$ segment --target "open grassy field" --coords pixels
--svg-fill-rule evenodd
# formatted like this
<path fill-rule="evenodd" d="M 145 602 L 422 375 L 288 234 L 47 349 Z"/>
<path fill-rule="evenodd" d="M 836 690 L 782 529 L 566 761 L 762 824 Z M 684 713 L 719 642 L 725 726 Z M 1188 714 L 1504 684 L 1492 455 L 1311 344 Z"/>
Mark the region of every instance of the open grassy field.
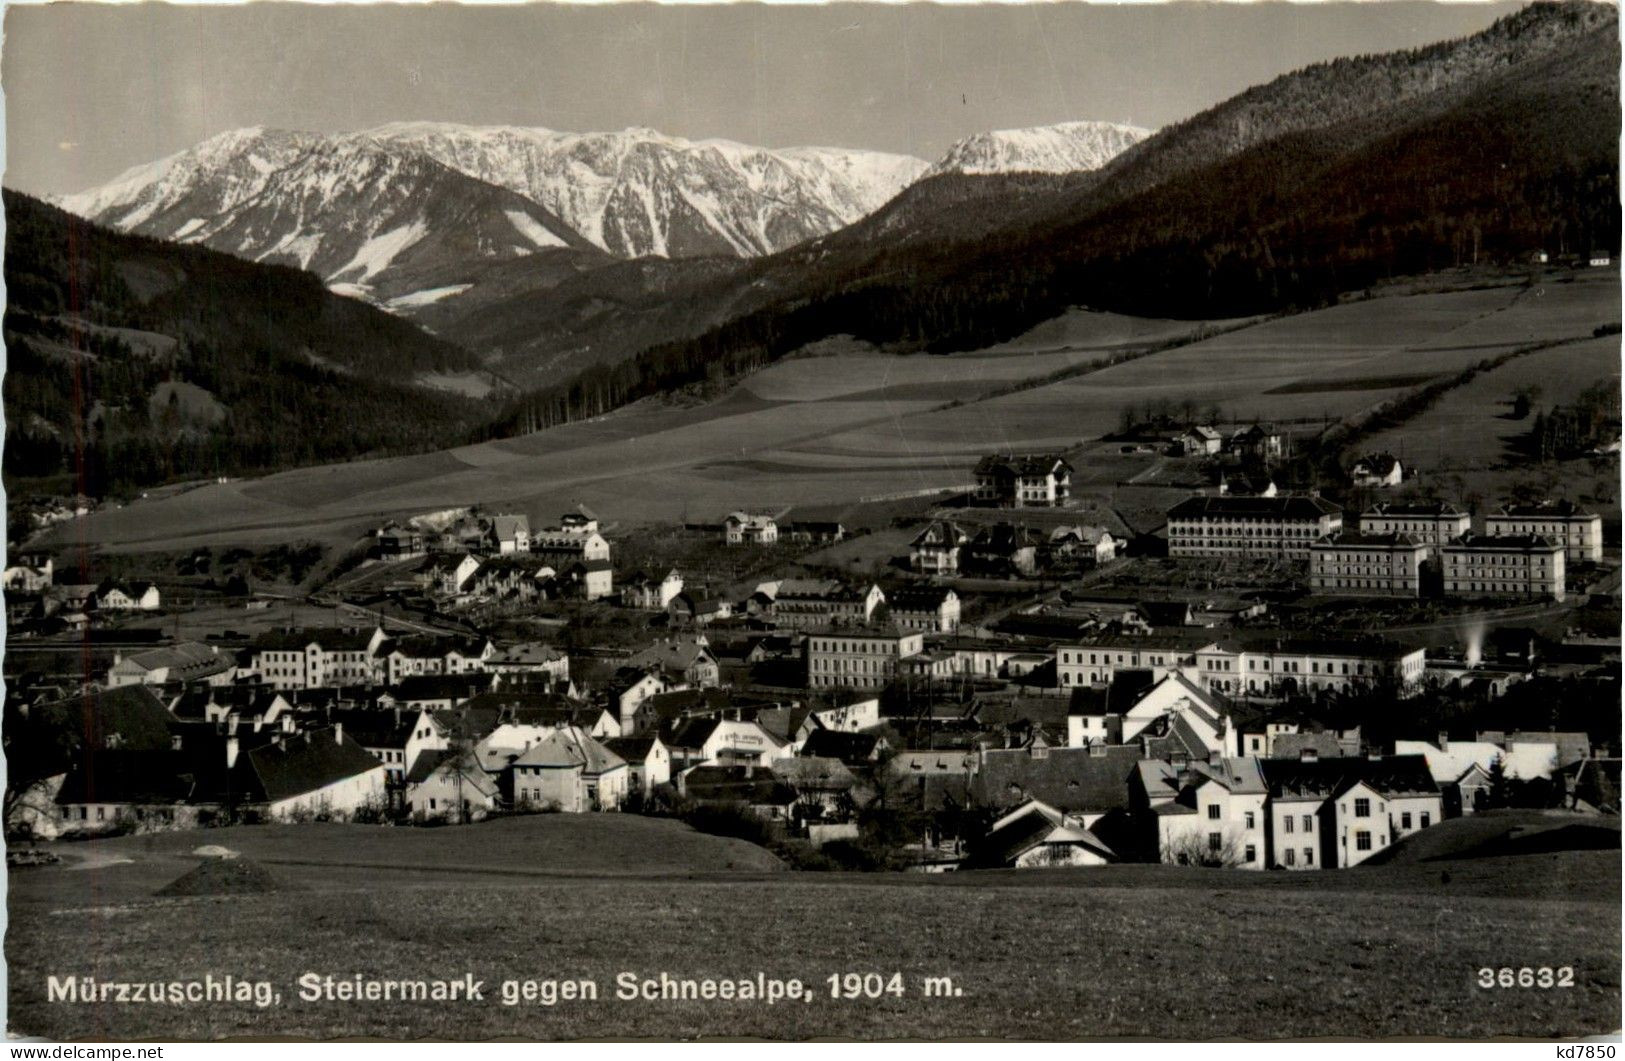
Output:
<path fill-rule="evenodd" d="M 1258 874 L 1157 866 L 943 875 L 828 875 L 746 870 L 734 851 L 698 854 L 692 836 L 622 833 L 651 824 L 628 818 L 551 816 L 500 824 L 516 831 L 492 843 L 494 825 L 421 831 L 333 826 L 207 832 L 155 839 L 129 838 L 62 849 L 98 860 L 99 868 L 54 867 L 12 872 L 8 947 L 11 1033 L 71 1037 L 377 1036 L 423 1037 L 1014 1037 L 1572 1036 L 1620 1026 L 1620 872 L 1618 851 L 1587 851 L 1293 874 Z M 44 1001 L 47 976 L 164 981 L 230 975 L 268 981 L 280 997 L 275 1005 L 74 1005 Z M 642 977 L 797 978 L 813 989 L 809 1002 L 617 1001 L 614 980 L 623 970 Z M 304 973 L 385 979 L 475 977 L 486 982 L 484 1002 L 440 1004 L 301 1000 L 296 983 Z M 158 899 L 152 893 L 189 867 L 182 851 L 200 842 L 224 842 L 255 855 L 287 891 Z M 1574 988 L 1483 990 L 1474 984 L 1480 966 L 1573 966 Z M 502 982 L 569 978 L 595 981 L 598 1000 L 504 1006 Z M 903 974 L 904 996 L 832 1000 L 825 978 L 845 972 Z M 567 829 L 608 830 L 601 857 Z M 687 859 L 654 879 L 626 869 L 672 858 Z M 924 994 L 924 977 L 952 977 L 954 990 L 939 998 Z"/>
<path fill-rule="evenodd" d="M 1480 374 L 1464 386 L 1448 391 L 1434 406 L 1412 422 L 1375 435 L 1366 444 L 1370 449 L 1402 454 L 1407 468 L 1427 472 L 1491 468 L 1522 462 L 1513 441 L 1529 432 L 1533 419 L 1511 420 L 1512 398 L 1517 389 L 1535 384 L 1541 388 L 1540 407 L 1568 403 L 1589 386 L 1611 380 L 1617 388 L 1620 377 L 1620 337 L 1615 335 L 1537 351 Z"/>
<path fill-rule="evenodd" d="M 382 518 L 471 503 L 502 505 L 545 519 L 574 504 L 588 504 L 609 520 L 715 519 L 735 507 L 826 506 L 965 485 L 976 456 L 991 449 L 1071 448 L 1114 429 L 1125 404 L 1218 405 L 1226 418 L 1316 421 L 1355 414 L 1413 385 L 1534 339 L 1587 334 L 1599 323 L 1619 320 L 1617 276 L 1613 273 L 1546 288 L 1513 286 L 1372 299 L 1243 327 L 1055 382 L 1044 382 L 1055 372 L 1162 343 L 1201 326 L 1184 322 L 1146 321 L 1075 311 L 1005 346 L 963 355 L 894 357 L 836 341 L 768 368 L 713 404 L 682 407 L 647 402 L 598 419 L 517 438 L 425 455 L 299 470 L 257 480 L 215 484 L 97 514 L 56 528 L 46 544 L 84 543 L 136 551 L 194 545 L 312 538 L 344 545 Z M 1111 468 L 1109 478 L 1126 478 L 1138 468 Z"/>

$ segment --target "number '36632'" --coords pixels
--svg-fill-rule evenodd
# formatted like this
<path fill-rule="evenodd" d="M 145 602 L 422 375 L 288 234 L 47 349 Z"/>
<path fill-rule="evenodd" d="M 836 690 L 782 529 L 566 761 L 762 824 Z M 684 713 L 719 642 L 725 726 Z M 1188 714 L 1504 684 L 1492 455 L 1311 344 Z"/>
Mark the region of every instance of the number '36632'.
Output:
<path fill-rule="evenodd" d="M 1572 967 L 1502 967 L 1498 968 L 1484 967 L 1477 970 L 1477 986 L 1484 989 L 1538 988 L 1540 989 L 1569 988 L 1574 987 L 1574 971 Z"/>

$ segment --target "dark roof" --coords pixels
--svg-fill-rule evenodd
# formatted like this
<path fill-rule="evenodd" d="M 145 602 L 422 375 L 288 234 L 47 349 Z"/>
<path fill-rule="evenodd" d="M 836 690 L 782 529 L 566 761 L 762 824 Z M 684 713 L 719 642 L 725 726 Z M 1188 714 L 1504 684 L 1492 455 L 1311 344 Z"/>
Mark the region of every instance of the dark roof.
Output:
<path fill-rule="evenodd" d="M 285 651 L 302 649 L 312 643 L 317 643 L 326 651 L 357 651 L 367 648 L 374 633 L 374 628 L 339 628 L 335 627 L 271 631 L 261 635 L 250 645 L 251 651 Z"/>
<path fill-rule="evenodd" d="M 802 746 L 800 754 L 807 757 L 821 757 L 836 758 L 848 763 L 867 761 L 874 757 L 880 737 L 873 733 L 848 733 L 819 728 L 812 731 Z"/>
<path fill-rule="evenodd" d="M 951 594 L 957 596 L 951 587 L 908 587 L 899 589 L 887 594 L 887 604 L 892 611 L 938 611 Z"/>
<path fill-rule="evenodd" d="M 961 545 L 969 538 L 966 532 L 956 524 L 946 520 L 934 520 L 925 526 L 911 542 L 911 547 L 953 547 Z"/>
<path fill-rule="evenodd" d="M 1378 791 L 1390 795 L 1406 793 L 1437 794 L 1438 788 L 1423 755 L 1402 755 L 1371 759 L 1352 757 L 1309 761 L 1282 759 L 1260 759 L 1260 766 L 1272 797 L 1299 795 L 1334 797 L 1361 782 L 1365 782 Z"/>
<path fill-rule="evenodd" d="M 1059 467 L 1071 472 L 1071 466 L 1057 454 L 995 454 L 982 457 L 975 469 L 975 475 L 988 475 L 1007 473 L 1020 476 L 1036 476 L 1048 474 Z"/>
<path fill-rule="evenodd" d="M 1271 747 L 1271 758 L 1286 759 L 1301 759 L 1304 751 L 1313 751 L 1317 758 L 1343 758 L 1346 750 L 1338 740 L 1336 734 L 1328 731 L 1281 734 L 1274 738 Z"/>
<path fill-rule="evenodd" d="M 1562 500 L 1503 505 L 1495 515 L 1517 518 L 1532 518 L 1559 519 L 1578 518 L 1589 519 L 1594 518 L 1594 514 L 1566 499 Z"/>
<path fill-rule="evenodd" d="M 1368 534 L 1349 530 L 1345 530 L 1320 539 L 1311 545 L 1311 549 L 1357 548 L 1394 548 L 1399 547 L 1422 548 L 1421 544 L 1412 535 L 1401 533 L 1377 534 Z"/>
<path fill-rule="evenodd" d="M 177 721 L 151 687 L 140 683 L 111 689 L 92 688 L 67 699 L 34 707 L 16 732 L 8 732 L 8 759 L 14 774 L 38 776 L 36 769 L 55 773 L 66 769 L 74 748 L 106 749 L 111 742 L 126 750 L 161 750 L 169 748 Z M 21 762 L 12 757 L 19 751 L 28 750 L 28 762 Z M 53 755 L 60 756 L 55 762 L 44 761 Z"/>
<path fill-rule="evenodd" d="M 1036 546 L 1042 543 L 1042 537 L 1023 525 L 1019 526 L 1007 523 L 1000 523 L 983 527 L 971 540 L 970 544 L 972 548 L 979 551 L 988 550 L 1005 553 Z"/>
<path fill-rule="evenodd" d="M 684 788 L 689 798 L 711 802 L 741 802 L 752 805 L 785 806 L 796 802 L 797 794 L 793 788 L 782 781 L 768 768 L 751 766 L 697 766 L 684 775 Z"/>
<path fill-rule="evenodd" d="M 1271 652 L 1283 654 L 1321 655 L 1371 659 L 1399 660 L 1419 650 L 1422 646 L 1411 646 L 1377 638 L 1363 640 L 1349 639 L 1276 637 L 1268 635 L 1232 637 L 1216 643 L 1225 652 Z"/>
<path fill-rule="evenodd" d="M 1178 503 L 1168 510 L 1168 519 L 1214 517 L 1223 518 L 1318 519 L 1326 515 L 1336 515 L 1342 511 L 1339 507 L 1321 498 L 1302 495 L 1286 495 L 1272 498 L 1261 497 L 1193 496 Z"/>
<path fill-rule="evenodd" d="M 976 722 L 985 727 L 1005 726 L 1025 722 L 1065 732 L 1071 703 L 1067 698 L 1058 696 L 1016 696 L 983 699 L 977 702 L 974 715 Z"/>
<path fill-rule="evenodd" d="M 1446 552 L 1476 551 L 1560 551 L 1562 546 L 1548 538 L 1536 535 L 1478 535 L 1468 534 L 1442 547 Z"/>
<path fill-rule="evenodd" d="M 321 728 L 286 739 L 281 743 L 262 746 L 245 753 L 238 761 L 248 763 L 263 799 L 273 801 L 294 797 L 380 767 L 380 762 L 347 735 L 338 741 L 332 728 Z"/>
<path fill-rule="evenodd" d="M 398 700 L 463 700 L 489 689 L 492 683 L 491 675 L 483 673 L 416 675 L 407 676 L 387 691 Z"/>
<path fill-rule="evenodd" d="M 418 721 L 418 712 L 386 710 L 363 708 L 334 710 L 326 721 L 343 724 L 344 734 L 366 748 L 390 748 L 403 747 L 411 737 Z"/>
<path fill-rule="evenodd" d="M 1399 463 L 1396 457 L 1387 453 L 1365 455 L 1354 462 L 1352 469 L 1364 469 L 1370 474 L 1381 476 L 1387 476 Z"/>
<path fill-rule="evenodd" d="M 1062 812 L 1102 812 L 1129 808 L 1130 781 L 1141 758 L 1142 748 L 1137 744 L 1099 748 L 1051 748 L 1039 754 L 1027 749 L 987 751 L 973 785 L 979 803 L 996 808 L 1013 806 L 1035 798 Z"/>
<path fill-rule="evenodd" d="M 646 761 L 656 742 L 656 737 L 619 737 L 606 739 L 602 743 L 611 751 L 628 763 L 636 763 Z"/>
<path fill-rule="evenodd" d="M 1429 502 L 1385 502 L 1377 504 L 1362 514 L 1362 518 L 1368 517 L 1430 519 L 1458 519 L 1468 515 L 1449 503 L 1441 501 Z"/>
<path fill-rule="evenodd" d="M 58 804 L 98 803 L 119 804 L 170 804 L 186 801 L 193 795 L 195 787 L 190 758 L 185 752 L 165 750 L 100 749 L 91 754 L 68 775 L 56 797 Z"/>

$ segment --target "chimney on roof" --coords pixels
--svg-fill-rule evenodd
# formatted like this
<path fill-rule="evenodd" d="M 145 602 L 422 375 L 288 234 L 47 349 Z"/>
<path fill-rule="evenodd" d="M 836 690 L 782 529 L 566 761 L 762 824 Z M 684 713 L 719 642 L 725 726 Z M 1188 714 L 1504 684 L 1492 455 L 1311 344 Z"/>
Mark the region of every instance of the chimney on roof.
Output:
<path fill-rule="evenodd" d="M 344 740 L 343 729 L 343 723 L 340 721 L 333 724 L 334 735 L 335 743 L 342 745 Z"/>
<path fill-rule="evenodd" d="M 398 702 L 393 707 L 395 725 L 399 726 L 401 722 L 401 708 Z"/>
<path fill-rule="evenodd" d="M 239 745 L 238 740 L 234 735 L 226 739 L 225 744 L 226 766 L 228 770 L 234 767 L 238 757 L 239 751 Z"/>
<path fill-rule="evenodd" d="M 1447 731 L 1442 730 L 1437 733 L 1436 743 L 1440 751 L 1444 752 L 1449 750 L 1449 736 Z"/>

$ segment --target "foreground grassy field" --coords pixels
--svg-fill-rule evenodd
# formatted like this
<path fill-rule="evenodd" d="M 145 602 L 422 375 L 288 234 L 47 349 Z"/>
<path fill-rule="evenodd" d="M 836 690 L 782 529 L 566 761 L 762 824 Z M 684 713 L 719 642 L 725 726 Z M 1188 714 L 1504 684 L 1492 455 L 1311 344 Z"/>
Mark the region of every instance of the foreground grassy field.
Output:
<path fill-rule="evenodd" d="M 921 876 L 808 875 L 735 867 L 706 855 L 655 879 L 610 871 L 589 879 L 518 872 L 534 854 L 581 845 L 557 830 L 603 828 L 611 819 L 550 817 L 486 826 L 421 832 L 318 825 L 268 831 L 264 840 L 241 830 L 85 845 L 100 869 L 49 868 L 12 873 L 8 937 L 11 1032 L 59 1037 L 382 1036 L 523 1037 L 1038 1037 L 1574 1036 L 1620 1026 L 1620 875 L 1618 851 L 1574 852 L 1300 874 L 1252 874 L 1153 866 Z M 112 980 L 189 979 L 209 973 L 268 980 L 281 995 L 277 1005 L 152 1006 L 45 1003 L 46 976 L 93 975 Z M 151 892 L 187 866 L 189 845 L 223 838 L 258 857 L 290 890 L 268 894 L 158 899 Z M 676 977 L 797 978 L 814 990 L 809 1002 L 617 1001 L 614 980 L 622 971 L 655 978 L 663 971 Z M 487 983 L 484 1003 L 301 1001 L 296 983 L 307 971 L 342 978 L 479 978 Z M 503 980 L 592 979 L 599 1000 L 505 1006 Z M 1478 968 L 1572 965 L 1576 986 L 1565 989 L 1478 989 Z M 830 999 L 825 977 L 851 972 L 903 973 L 903 997 Z M 397 842 L 412 848 L 423 835 L 446 847 L 439 868 L 398 872 L 372 861 Z M 694 836 L 670 831 L 660 841 L 619 831 L 608 848 L 650 867 Z M 957 993 L 927 998 L 926 977 L 951 977 Z M 670 824 L 616 822 L 612 831 Z"/>
<path fill-rule="evenodd" d="M 574 504 L 588 504 L 609 520 L 715 519 L 738 507 L 835 506 L 863 499 L 964 486 L 977 456 L 990 449 L 1070 448 L 1114 429 L 1125 406 L 1218 407 L 1225 418 L 1300 421 L 1300 429 L 1359 412 L 1486 357 L 1538 340 L 1589 334 L 1596 325 L 1620 319 L 1616 273 L 1545 288 L 1518 285 L 1379 298 L 1259 323 L 1143 321 L 1075 310 L 1002 347 L 948 356 L 890 357 L 838 338 L 751 377 L 722 400 L 694 408 L 646 403 L 594 420 L 517 438 L 412 457 L 304 469 L 262 479 L 204 486 L 76 520 L 53 531 L 53 541 L 131 550 L 308 538 L 343 544 L 384 518 L 473 503 L 512 507 L 545 519 Z M 1098 361 L 1149 350 L 1157 351 L 1090 372 Z M 1082 372 L 1056 382 L 1056 371 Z"/>

